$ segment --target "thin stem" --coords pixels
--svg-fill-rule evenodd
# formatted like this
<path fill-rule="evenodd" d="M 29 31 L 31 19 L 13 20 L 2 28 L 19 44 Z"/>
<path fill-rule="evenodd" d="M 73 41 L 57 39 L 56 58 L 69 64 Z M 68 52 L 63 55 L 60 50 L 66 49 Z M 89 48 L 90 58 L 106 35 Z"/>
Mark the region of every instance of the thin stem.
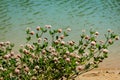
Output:
<path fill-rule="evenodd" d="M 44 32 L 42 30 L 42 33 L 40 34 L 39 38 L 41 38 Z"/>

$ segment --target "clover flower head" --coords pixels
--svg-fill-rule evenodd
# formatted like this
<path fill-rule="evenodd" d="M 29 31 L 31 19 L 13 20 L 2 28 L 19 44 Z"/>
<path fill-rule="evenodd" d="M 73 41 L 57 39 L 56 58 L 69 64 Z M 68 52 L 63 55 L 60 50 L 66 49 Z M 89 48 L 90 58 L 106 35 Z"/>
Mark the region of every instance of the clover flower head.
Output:
<path fill-rule="evenodd" d="M 77 66 L 76 69 L 78 71 L 80 71 L 84 68 L 81 66 Z"/>
<path fill-rule="evenodd" d="M 103 49 L 103 53 L 108 53 L 109 51 L 107 49 Z"/>
<path fill-rule="evenodd" d="M 113 42 L 112 39 L 109 39 L 108 42 L 110 44 L 114 43 Z"/>
<path fill-rule="evenodd" d="M 4 42 L 8 45 L 10 44 L 10 41 L 8 41 Z"/>
<path fill-rule="evenodd" d="M 53 26 L 50 25 L 46 25 L 44 26 L 49 29 Z"/>
<path fill-rule="evenodd" d="M 70 62 L 70 58 L 68 58 L 64 59 L 68 62 Z"/>
<path fill-rule="evenodd" d="M 64 39 L 64 35 L 62 35 L 61 34 L 60 39 Z"/>
<path fill-rule="evenodd" d="M 92 46 L 95 46 L 96 44 L 95 40 L 94 42 L 93 40 L 91 43 Z"/>
<path fill-rule="evenodd" d="M 69 28 L 67 28 L 67 31 L 71 31 L 71 29 Z"/>
<path fill-rule="evenodd" d="M 64 45 L 65 45 L 65 41 L 61 41 L 61 44 Z"/>

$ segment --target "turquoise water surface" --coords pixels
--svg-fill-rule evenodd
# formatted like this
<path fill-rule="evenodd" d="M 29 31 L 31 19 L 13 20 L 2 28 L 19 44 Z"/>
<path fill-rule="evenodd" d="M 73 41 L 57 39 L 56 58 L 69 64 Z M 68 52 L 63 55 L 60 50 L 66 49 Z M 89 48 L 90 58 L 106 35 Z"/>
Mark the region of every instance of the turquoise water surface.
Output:
<path fill-rule="evenodd" d="M 17 46 L 22 43 L 26 41 L 24 41 L 25 37 L 25 31 L 26 27 L 29 27 L 34 28 L 39 25 L 42 26 L 49 24 L 53 26 L 55 28 L 63 28 L 68 27 L 72 28 L 71 36 L 76 38 L 77 39 L 82 29 L 86 29 L 86 31 L 90 29 L 90 27 L 92 27 L 97 30 L 102 34 L 103 34 L 108 30 L 106 29 L 111 29 L 117 33 L 120 34 L 120 0 L 0 0 L 0 41 L 6 41 L 8 40 L 15 43 Z M 120 48 L 120 43 L 118 42 L 119 43 L 115 45 L 114 49 L 116 49 L 112 52 L 116 53 L 120 53 L 120 50 L 117 48 Z"/>

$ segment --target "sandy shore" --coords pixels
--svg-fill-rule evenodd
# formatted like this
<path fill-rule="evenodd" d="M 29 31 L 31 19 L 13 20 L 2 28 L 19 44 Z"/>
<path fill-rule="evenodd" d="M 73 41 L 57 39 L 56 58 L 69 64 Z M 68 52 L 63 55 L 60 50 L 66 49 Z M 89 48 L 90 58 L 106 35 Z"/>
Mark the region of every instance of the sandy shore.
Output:
<path fill-rule="evenodd" d="M 110 69 L 106 68 L 107 69 L 103 68 L 105 69 L 101 68 L 103 69 L 96 69 L 92 71 L 88 72 L 77 77 L 75 80 L 120 80 L 120 69 L 108 68 Z"/>

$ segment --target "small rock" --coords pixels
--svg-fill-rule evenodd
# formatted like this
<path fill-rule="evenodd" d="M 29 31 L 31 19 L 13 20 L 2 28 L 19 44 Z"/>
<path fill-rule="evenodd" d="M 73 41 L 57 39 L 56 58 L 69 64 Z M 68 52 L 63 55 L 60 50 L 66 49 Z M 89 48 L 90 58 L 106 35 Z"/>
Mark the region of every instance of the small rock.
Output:
<path fill-rule="evenodd" d="M 120 71 L 118 74 L 120 75 Z"/>
<path fill-rule="evenodd" d="M 107 70 L 106 73 L 109 73 Z"/>

